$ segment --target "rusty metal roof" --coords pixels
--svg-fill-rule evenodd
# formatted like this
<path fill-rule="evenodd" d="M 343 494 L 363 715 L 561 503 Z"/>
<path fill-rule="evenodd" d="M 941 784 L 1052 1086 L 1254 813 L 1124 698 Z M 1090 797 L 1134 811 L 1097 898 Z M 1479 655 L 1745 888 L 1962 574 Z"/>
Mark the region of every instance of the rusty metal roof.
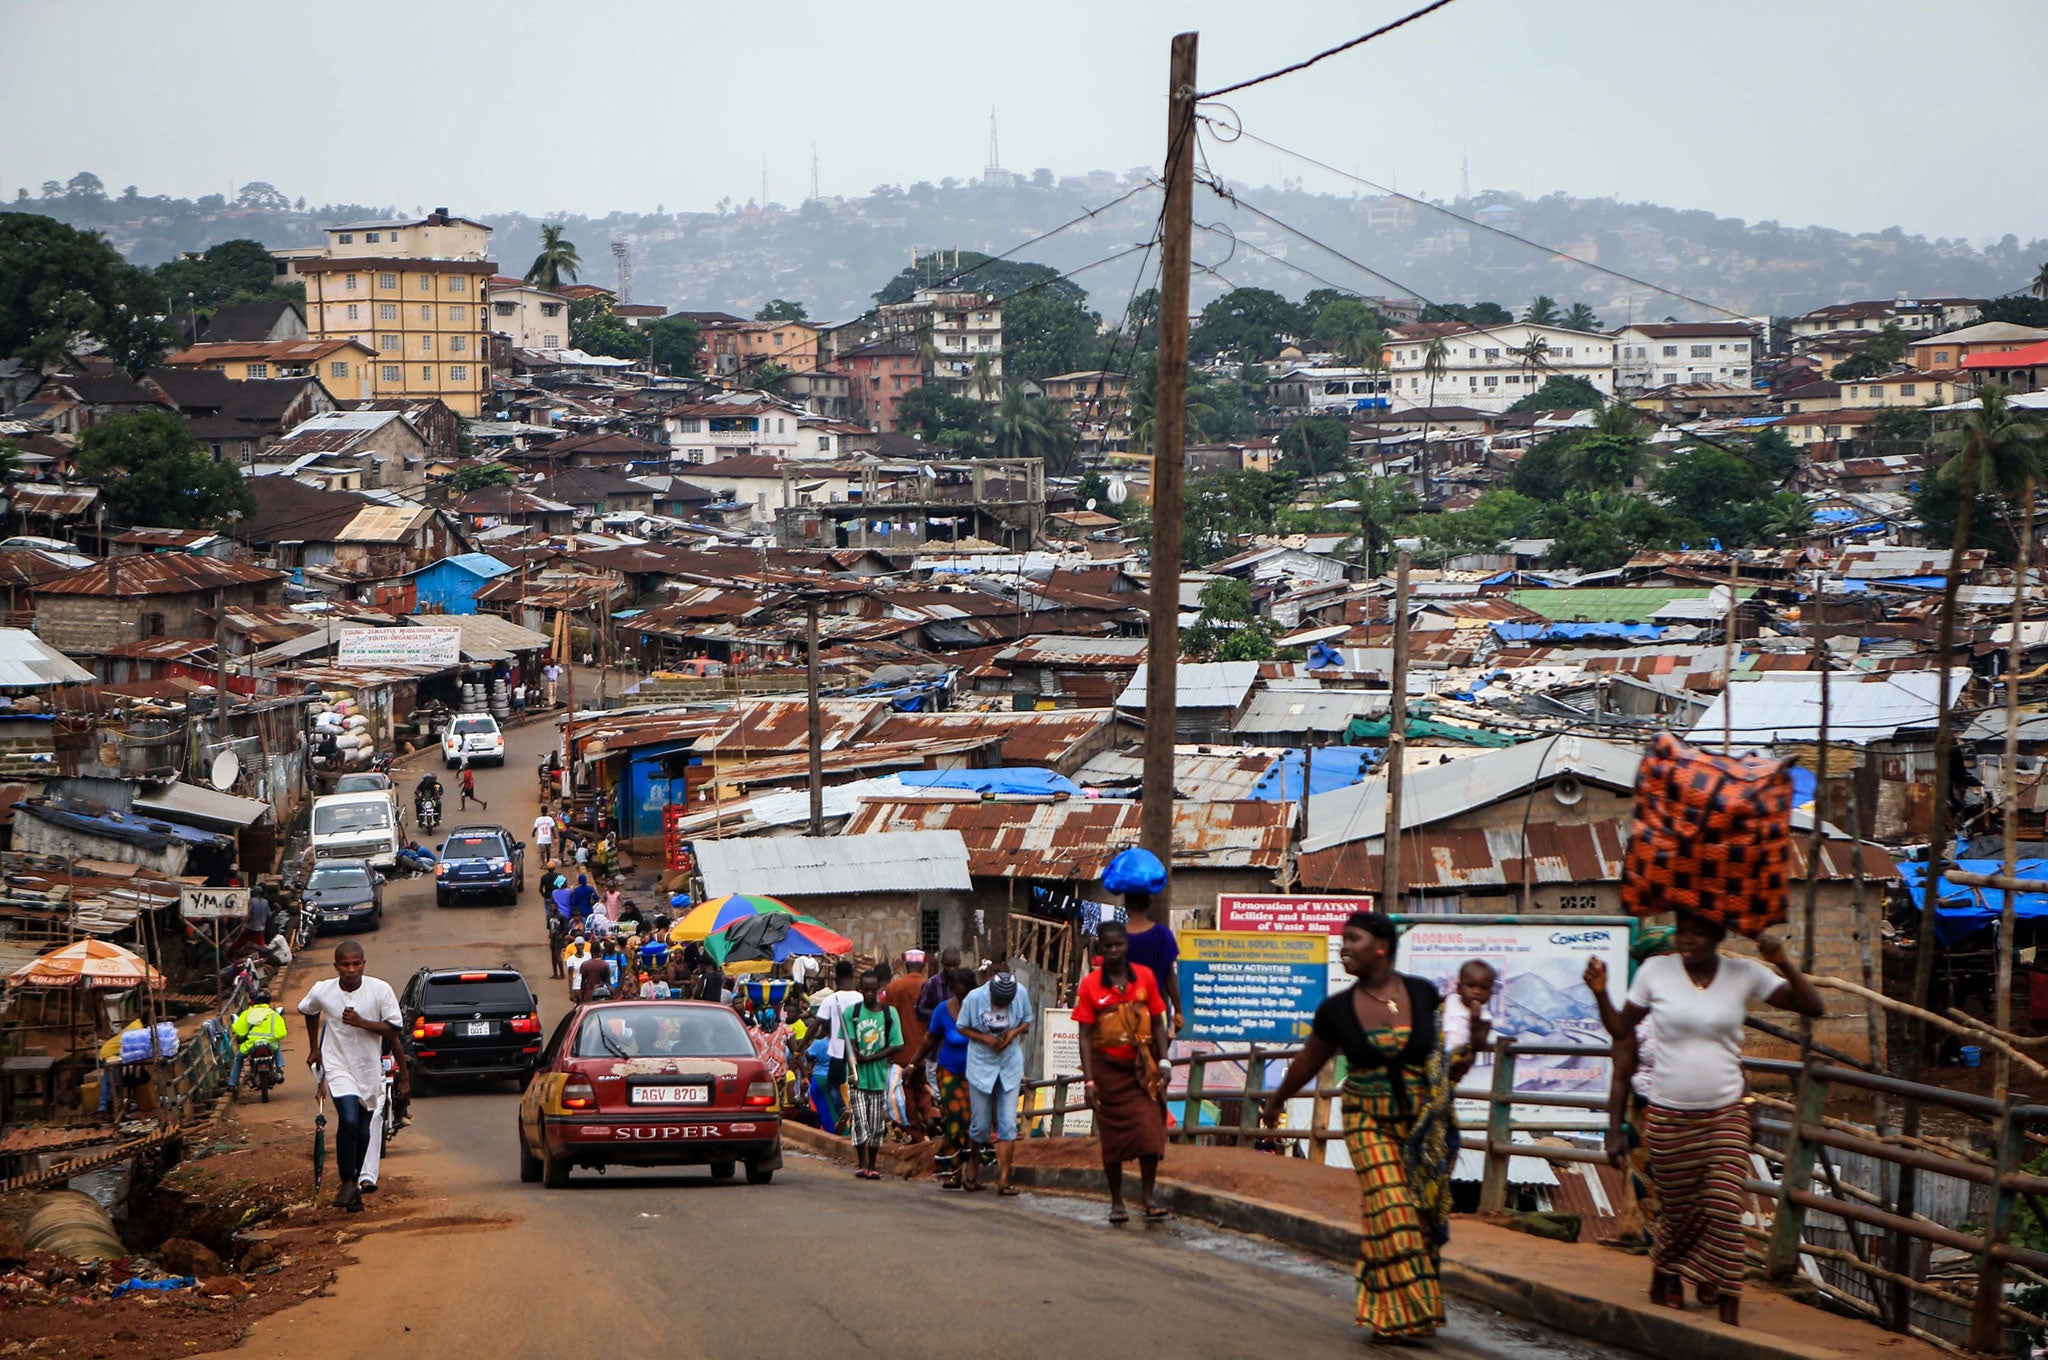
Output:
<path fill-rule="evenodd" d="M 83 515 L 94 505 L 100 494 L 99 486 L 63 487 L 23 485 L 8 491 L 8 498 L 15 513 L 23 515 L 74 517 Z"/>
<path fill-rule="evenodd" d="M 931 800 L 865 802 L 846 829 L 849 835 L 896 830 L 955 830 L 967 843 L 971 871 L 978 876 L 1037 879 L 1095 879 L 1115 854 L 1138 842 L 1140 803 L 1127 800 L 1069 800 L 1034 803 Z M 1220 868 L 1277 871 L 1285 856 L 1294 805 L 1280 802 L 1178 802 L 1174 810 L 1174 866 L 1178 868 Z"/>
<path fill-rule="evenodd" d="M 128 641 L 98 650 L 93 654 L 109 657 L 159 661 L 177 661 L 213 649 L 214 644 L 211 639 L 193 639 L 157 636 Z"/>
<path fill-rule="evenodd" d="M 1059 635 L 1037 635 L 1023 638 L 997 655 L 999 663 L 1014 669 L 1021 666 L 1099 668 L 1132 671 L 1144 660 L 1149 644 L 1145 638 L 1108 638 Z"/>
<path fill-rule="evenodd" d="M 723 728 L 700 740 L 699 746 L 728 759 L 809 750 L 807 702 L 803 699 L 766 699 L 744 702 L 725 715 Z M 827 699 L 821 701 L 821 743 L 825 751 L 835 750 L 856 739 L 888 705 L 886 700 Z"/>
<path fill-rule="evenodd" d="M 201 592 L 239 586 L 264 584 L 284 579 L 283 573 L 243 562 L 227 561 L 181 553 L 150 554 L 110 558 L 35 586 L 35 595 L 71 595 L 117 597 L 130 597 Z"/>
<path fill-rule="evenodd" d="M 1211 749 L 1177 745 L 1174 754 L 1174 787 L 1177 797 L 1196 800 L 1233 800 L 1250 798 L 1255 786 L 1283 752 L 1277 749 L 1241 748 Z M 1137 784 L 1142 780 L 1143 760 L 1140 750 L 1106 752 L 1094 756 L 1074 774 L 1077 781 L 1086 784 L 1120 786 Z"/>
<path fill-rule="evenodd" d="M 1006 764 L 1051 766 L 1065 772 L 1082 757 L 1082 748 L 1115 721 L 1114 710 L 1105 707 L 1034 712 L 962 712 L 919 714 L 892 713 L 884 717 L 866 739 L 878 741 L 941 740 L 994 731 L 1003 733 L 1002 758 Z"/>

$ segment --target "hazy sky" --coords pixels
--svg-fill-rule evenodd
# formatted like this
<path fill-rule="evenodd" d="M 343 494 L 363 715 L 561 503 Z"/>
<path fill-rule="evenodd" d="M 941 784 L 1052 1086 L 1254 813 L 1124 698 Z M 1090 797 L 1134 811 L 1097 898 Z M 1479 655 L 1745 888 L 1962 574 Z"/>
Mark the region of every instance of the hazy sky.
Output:
<path fill-rule="evenodd" d="M 693 0 L 562 3 L 352 0 L 344 5 L 236 0 L 6 0 L 0 52 L 0 197 L 90 168 L 110 185 L 192 197 L 258 178 L 313 201 L 446 205 L 460 212 L 696 209 L 760 194 L 793 204 L 807 194 L 814 142 L 824 194 L 978 174 L 987 161 L 990 106 L 999 116 L 1002 163 L 1015 171 L 1121 169 L 1159 161 L 1168 37 L 1199 29 L 1204 90 L 1283 65 L 1414 8 L 1421 0 L 1257 4 L 1239 0 L 1013 0 L 1009 3 L 703 3 Z M 2042 0 L 1977 0 L 1943 9 L 1908 0 L 1461 0 L 1444 11 L 1307 71 L 1230 98 L 1252 132 L 1408 192 L 1454 195 L 1466 154 L 1472 187 L 1645 199 L 1748 219 L 1981 238 L 2048 230 L 2048 187 L 2034 142 L 2048 99 L 2040 80 L 2048 7 Z M 1243 142 L 1211 151 L 1220 172 L 1257 185 L 1300 175 L 1312 189 L 1351 186 Z"/>

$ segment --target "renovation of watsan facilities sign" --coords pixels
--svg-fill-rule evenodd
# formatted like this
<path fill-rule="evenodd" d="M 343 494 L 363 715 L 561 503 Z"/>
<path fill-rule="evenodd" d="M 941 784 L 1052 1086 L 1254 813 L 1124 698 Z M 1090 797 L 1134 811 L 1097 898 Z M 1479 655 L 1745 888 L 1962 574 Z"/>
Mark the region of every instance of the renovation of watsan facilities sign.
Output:
<path fill-rule="evenodd" d="M 1309 1036 L 1315 1010 L 1327 995 L 1326 943 L 1321 935 L 1193 930 L 1180 933 L 1180 978 L 1189 1020 L 1189 1037 L 1219 1042 L 1292 1043 Z"/>

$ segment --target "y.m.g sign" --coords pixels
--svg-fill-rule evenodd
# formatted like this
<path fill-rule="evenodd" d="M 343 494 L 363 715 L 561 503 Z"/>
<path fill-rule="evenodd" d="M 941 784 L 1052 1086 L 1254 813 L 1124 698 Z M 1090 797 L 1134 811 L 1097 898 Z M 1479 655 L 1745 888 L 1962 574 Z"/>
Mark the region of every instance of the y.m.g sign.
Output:
<path fill-rule="evenodd" d="M 194 887 L 188 886 L 181 889 L 181 915 L 187 921 L 238 921 L 247 919 L 250 890 L 244 887 L 228 888 Z"/>

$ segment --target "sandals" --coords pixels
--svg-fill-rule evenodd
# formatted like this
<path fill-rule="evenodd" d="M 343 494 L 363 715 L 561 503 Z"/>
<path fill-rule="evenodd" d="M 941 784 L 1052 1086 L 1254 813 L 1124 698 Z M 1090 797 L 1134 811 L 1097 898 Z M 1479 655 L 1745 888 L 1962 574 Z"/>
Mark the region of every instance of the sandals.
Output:
<path fill-rule="evenodd" d="M 1016 1197 L 1022 1192 L 1014 1185 L 1001 1185 L 998 1189 L 998 1193 L 1000 1197 Z"/>
<path fill-rule="evenodd" d="M 979 1192 L 986 1188 L 977 1180 L 966 1180 L 961 1183 L 959 1187 L 963 1192 Z"/>
<path fill-rule="evenodd" d="M 1157 1222 L 1172 1218 L 1171 1210 L 1157 1206 L 1147 1206 L 1143 1212 L 1144 1222 Z"/>
<path fill-rule="evenodd" d="M 1120 1207 L 1111 1209 L 1108 1216 L 1108 1222 L 1118 1225 L 1128 1223 L 1130 1215 L 1126 1209 Z"/>

